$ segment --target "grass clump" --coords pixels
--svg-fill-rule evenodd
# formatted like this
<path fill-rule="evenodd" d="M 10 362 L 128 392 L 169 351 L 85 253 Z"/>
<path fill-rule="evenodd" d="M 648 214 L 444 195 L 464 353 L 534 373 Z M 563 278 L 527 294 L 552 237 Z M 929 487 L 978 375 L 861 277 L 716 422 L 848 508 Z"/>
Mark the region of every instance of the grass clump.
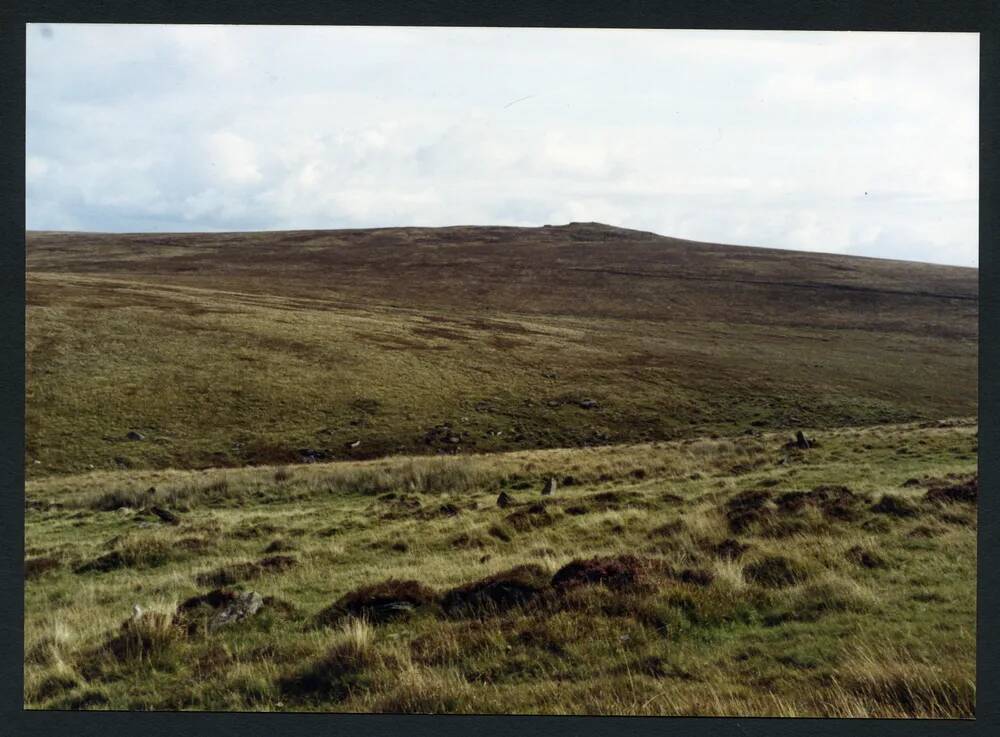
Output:
<path fill-rule="evenodd" d="M 876 513 L 900 518 L 913 517 L 917 516 L 919 512 L 912 502 L 900 496 L 889 494 L 884 494 L 878 502 L 871 507 L 871 511 Z"/>
<path fill-rule="evenodd" d="M 800 583 L 808 578 L 808 571 L 798 562 L 788 557 L 779 555 L 769 555 L 753 562 L 744 567 L 743 572 L 744 577 L 747 582 L 757 584 L 767 588 L 784 588 Z"/>
<path fill-rule="evenodd" d="M 494 614 L 535 602 L 549 590 L 550 586 L 549 576 L 544 569 L 535 564 L 524 564 L 451 589 L 444 594 L 441 601 L 444 611 L 453 616 L 468 616 Z"/>
<path fill-rule="evenodd" d="M 343 622 L 337 639 L 324 656 L 317 659 L 301 671 L 281 678 L 278 685 L 281 692 L 287 697 L 329 700 L 335 702 L 341 702 L 360 692 L 368 691 L 374 684 L 373 670 L 379 661 L 374 645 L 374 638 L 371 626 L 364 620 L 350 619 Z"/>
<path fill-rule="evenodd" d="M 552 579 L 552 585 L 559 590 L 585 585 L 600 584 L 612 589 L 622 589 L 635 586 L 644 579 L 650 567 L 649 562 L 641 560 L 633 555 L 623 555 L 612 557 L 598 557 L 582 560 L 574 560 L 557 571 Z"/>
<path fill-rule="evenodd" d="M 438 602 L 438 595 L 434 590 L 415 580 L 388 579 L 379 583 L 361 587 L 345 594 L 317 616 L 317 622 L 328 626 L 347 618 L 362 618 L 373 623 L 383 623 L 402 618 L 408 617 L 418 610 L 433 608 Z"/>

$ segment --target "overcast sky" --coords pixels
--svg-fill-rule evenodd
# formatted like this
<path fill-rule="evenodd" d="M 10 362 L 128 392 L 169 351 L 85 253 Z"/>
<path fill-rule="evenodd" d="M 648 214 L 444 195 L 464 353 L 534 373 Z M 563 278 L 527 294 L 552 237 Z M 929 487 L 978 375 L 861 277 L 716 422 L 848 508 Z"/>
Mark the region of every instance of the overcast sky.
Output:
<path fill-rule="evenodd" d="M 592 220 L 698 240 L 971 265 L 978 264 L 978 35 L 960 34 L 205 26 L 29 25 L 27 32 L 27 228 L 120 231 L 244 230 L 464 224 L 540 225 Z"/>

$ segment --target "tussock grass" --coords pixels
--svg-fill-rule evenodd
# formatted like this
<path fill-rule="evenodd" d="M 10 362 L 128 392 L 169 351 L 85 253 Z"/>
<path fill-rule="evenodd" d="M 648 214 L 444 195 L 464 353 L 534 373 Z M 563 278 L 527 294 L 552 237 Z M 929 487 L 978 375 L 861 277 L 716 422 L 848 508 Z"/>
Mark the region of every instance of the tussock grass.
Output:
<path fill-rule="evenodd" d="M 960 423 L 947 428 L 906 426 L 830 431 L 789 468 L 782 434 L 700 441 L 621 447 L 299 465 L 276 481 L 274 468 L 181 472 L 108 472 L 30 482 L 26 545 L 35 557 L 56 556 L 64 565 L 26 582 L 25 697 L 28 707 L 527 713 L 702 714 L 845 716 L 970 716 L 974 694 L 975 542 L 974 505 L 925 501 L 925 486 L 901 486 L 909 478 L 946 479 L 975 473 L 963 454 L 975 428 Z M 207 592 L 199 577 L 243 564 L 254 568 L 231 586 L 260 592 L 267 602 L 255 617 L 215 632 L 170 625 L 177 603 Z M 650 568 L 637 585 L 617 586 L 614 577 L 554 588 L 552 579 L 572 562 L 625 560 L 629 554 Z M 143 493 L 152 485 L 181 519 L 174 527 L 143 512 L 148 502 L 102 512 L 95 504 L 111 488 Z M 828 515 L 818 502 L 774 501 L 830 484 L 848 486 L 858 501 L 856 516 Z M 727 515 L 729 501 L 747 490 L 766 490 L 768 516 L 734 533 Z M 428 595 L 396 616 L 376 617 L 381 583 L 392 579 Z M 774 587 L 744 571 L 779 556 L 802 573 Z M 915 516 L 897 517 L 870 509 L 886 493 L 905 499 Z M 516 579 L 538 595 L 493 599 L 491 586 Z M 509 524 L 507 517 L 539 506 L 549 521 L 542 526 Z M 539 496 L 544 476 L 576 477 L 550 497 Z M 727 468 L 752 456 L 756 468 L 734 479 Z M 921 444 L 922 458 L 898 457 L 898 444 Z M 853 550 L 877 552 L 886 565 L 869 567 Z M 85 566 L 113 553 L 117 564 L 105 572 Z M 265 559 L 292 557 L 296 564 L 258 570 Z M 496 507 L 499 489 L 511 489 L 512 507 Z M 336 616 L 317 628 L 317 617 L 335 609 Z M 912 534 L 920 526 L 936 531 L 931 537 Z M 127 624 L 136 603 L 145 614 Z"/>

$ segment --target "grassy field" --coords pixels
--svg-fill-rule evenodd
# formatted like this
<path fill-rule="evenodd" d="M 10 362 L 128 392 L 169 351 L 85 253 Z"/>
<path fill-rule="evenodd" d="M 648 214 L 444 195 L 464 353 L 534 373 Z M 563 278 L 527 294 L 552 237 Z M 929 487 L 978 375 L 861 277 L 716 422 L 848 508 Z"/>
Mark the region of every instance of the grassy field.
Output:
<path fill-rule="evenodd" d="M 407 458 L 245 470 L 105 472 L 32 481 L 27 487 L 26 702 L 30 708 L 184 709 L 971 717 L 974 707 L 976 518 L 974 502 L 935 499 L 934 488 L 958 488 L 976 472 L 976 434 L 973 420 L 815 432 L 818 445 L 807 450 L 785 448 L 787 436 L 770 434 L 613 447 L 438 458 Z M 182 601 L 218 588 L 260 592 L 266 603 L 255 617 L 213 632 L 176 614 Z M 510 582 L 522 595 L 512 602 L 488 587 L 479 601 L 461 587 L 521 567 Z M 551 580 L 568 562 L 610 557 L 571 585 L 553 588 Z M 159 504 L 177 512 L 179 523 L 173 526 L 145 511 Z M 541 497 L 542 480 L 553 475 L 561 482 L 554 495 Z M 501 490 L 514 499 L 507 509 L 495 504 Z M 135 603 L 145 612 L 129 621 Z"/>
<path fill-rule="evenodd" d="M 591 223 L 539 228 L 455 227 L 241 234 L 135 235 L 28 233 L 24 704 L 29 708 L 729 715 L 973 717 L 975 709 L 978 274 L 975 269 L 695 243 Z"/>
<path fill-rule="evenodd" d="M 865 425 L 972 415 L 976 413 L 977 272 L 973 269 L 696 244 L 602 225 L 535 229 L 487 228 L 149 236 L 28 234 L 27 469 L 31 478 L 101 469 L 194 468 L 370 458 L 387 455 L 481 452 L 645 442 L 765 429 Z"/>

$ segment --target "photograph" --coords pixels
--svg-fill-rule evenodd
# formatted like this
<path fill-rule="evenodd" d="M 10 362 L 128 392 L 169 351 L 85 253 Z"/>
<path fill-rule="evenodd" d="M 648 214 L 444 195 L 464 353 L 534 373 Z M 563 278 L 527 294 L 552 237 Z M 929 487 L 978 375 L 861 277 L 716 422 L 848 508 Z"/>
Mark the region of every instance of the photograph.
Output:
<path fill-rule="evenodd" d="M 29 711 L 220 712 L 852 718 L 975 720 L 976 716 L 980 279 L 980 34 L 931 32 L 430 26 L 29 23 L 25 24 L 25 190 L 23 708 Z"/>

